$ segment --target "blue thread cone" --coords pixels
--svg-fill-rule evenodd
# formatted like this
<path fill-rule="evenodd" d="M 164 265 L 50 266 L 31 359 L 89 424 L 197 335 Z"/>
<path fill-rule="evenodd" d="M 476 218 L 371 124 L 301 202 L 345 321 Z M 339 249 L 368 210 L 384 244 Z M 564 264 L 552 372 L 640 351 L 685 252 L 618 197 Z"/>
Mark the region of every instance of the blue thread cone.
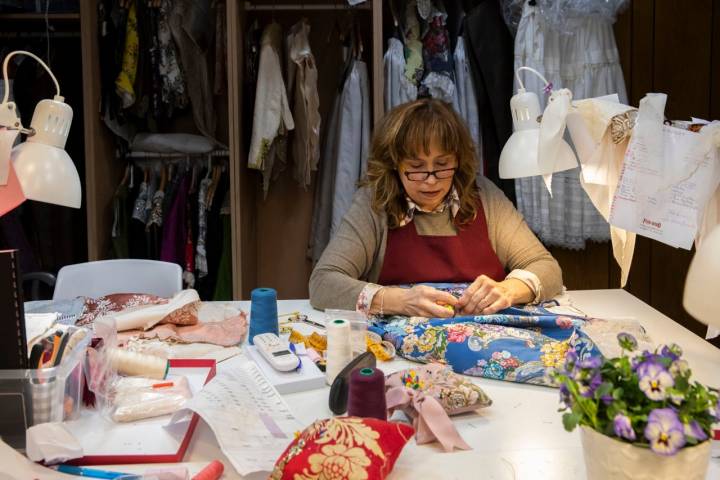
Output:
<path fill-rule="evenodd" d="M 275 290 L 271 288 L 257 288 L 252 291 L 251 296 L 250 326 L 249 339 L 251 345 L 254 344 L 253 340 L 256 335 L 267 333 L 273 333 L 279 336 L 279 328 L 277 308 L 277 295 Z"/>

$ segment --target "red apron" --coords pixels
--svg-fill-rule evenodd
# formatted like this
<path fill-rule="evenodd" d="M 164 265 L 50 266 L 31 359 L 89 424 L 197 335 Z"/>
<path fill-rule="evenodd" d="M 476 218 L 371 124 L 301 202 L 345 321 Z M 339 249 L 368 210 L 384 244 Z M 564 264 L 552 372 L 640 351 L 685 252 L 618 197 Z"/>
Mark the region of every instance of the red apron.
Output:
<path fill-rule="evenodd" d="M 378 281 L 382 285 L 395 285 L 426 282 L 447 283 L 471 282 L 483 274 L 497 281 L 504 280 L 506 272 L 490 244 L 486 220 L 481 203 L 479 203 L 475 220 L 459 229 L 456 236 L 422 236 L 418 234 L 413 220 L 403 227 L 389 229 L 383 265 Z"/>

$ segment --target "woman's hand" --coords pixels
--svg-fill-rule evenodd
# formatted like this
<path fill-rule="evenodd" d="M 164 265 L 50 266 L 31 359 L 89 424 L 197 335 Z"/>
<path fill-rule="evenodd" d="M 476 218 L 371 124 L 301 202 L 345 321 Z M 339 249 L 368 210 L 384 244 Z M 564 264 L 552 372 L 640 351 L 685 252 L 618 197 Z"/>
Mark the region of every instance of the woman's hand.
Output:
<path fill-rule="evenodd" d="M 382 290 L 378 292 L 377 296 L 385 295 L 382 300 L 384 313 L 389 314 L 396 314 L 412 316 L 419 316 L 433 318 L 445 318 L 452 317 L 454 312 L 442 305 L 450 305 L 454 307 L 458 300 L 450 294 L 425 285 L 417 285 L 409 289 L 393 287 L 386 287 Z M 374 299 L 373 306 L 376 303 Z"/>
<path fill-rule="evenodd" d="M 473 315 L 481 314 L 486 315 L 492 314 L 518 303 L 525 303 L 533 299 L 532 290 L 523 282 L 516 279 L 507 279 L 501 282 L 497 282 L 482 274 L 470 285 L 458 300 L 455 311 L 460 314 Z"/>

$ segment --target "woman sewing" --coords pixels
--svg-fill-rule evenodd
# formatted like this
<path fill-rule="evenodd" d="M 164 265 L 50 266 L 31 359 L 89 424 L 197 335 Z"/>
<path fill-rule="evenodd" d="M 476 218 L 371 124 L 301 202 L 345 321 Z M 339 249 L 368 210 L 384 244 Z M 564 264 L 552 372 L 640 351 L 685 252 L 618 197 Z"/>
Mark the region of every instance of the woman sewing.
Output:
<path fill-rule="evenodd" d="M 332 308 L 357 309 L 368 314 L 395 314 L 430 317 L 450 317 L 454 315 L 491 314 L 510 306 L 549 299 L 562 290 L 562 275 L 558 263 L 531 232 L 520 213 L 496 186 L 483 177 L 476 181 L 477 160 L 473 143 L 462 119 L 445 103 L 431 99 L 421 99 L 398 107 L 389 112 L 375 129 L 366 179 L 354 198 L 353 203 L 312 273 L 309 286 L 311 304 L 318 309 Z M 401 288 L 397 286 L 425 282 L 471 283 L 460 298 L 426 285 Z"/>

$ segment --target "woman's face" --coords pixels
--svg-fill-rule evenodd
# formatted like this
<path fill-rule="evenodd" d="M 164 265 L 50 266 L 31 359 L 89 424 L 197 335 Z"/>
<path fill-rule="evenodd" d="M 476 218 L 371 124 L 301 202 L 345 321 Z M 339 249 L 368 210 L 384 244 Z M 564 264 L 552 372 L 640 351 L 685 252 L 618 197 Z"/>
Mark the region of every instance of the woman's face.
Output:
<path fill-rule="evenodd" d="M 419 151 L 414 158 L 403 159 L 399 165 L 400 178 L 406 194 L 423 210 L 432 211 L 442 203 L 452 186 L 454 170 L 457 166 L 457 160 L 454 154 L 442 151 L 433 140 L 429 147 L 429 152 Z M 427 172 L 435 172 L 435 175 L 427 175 Z"/>

